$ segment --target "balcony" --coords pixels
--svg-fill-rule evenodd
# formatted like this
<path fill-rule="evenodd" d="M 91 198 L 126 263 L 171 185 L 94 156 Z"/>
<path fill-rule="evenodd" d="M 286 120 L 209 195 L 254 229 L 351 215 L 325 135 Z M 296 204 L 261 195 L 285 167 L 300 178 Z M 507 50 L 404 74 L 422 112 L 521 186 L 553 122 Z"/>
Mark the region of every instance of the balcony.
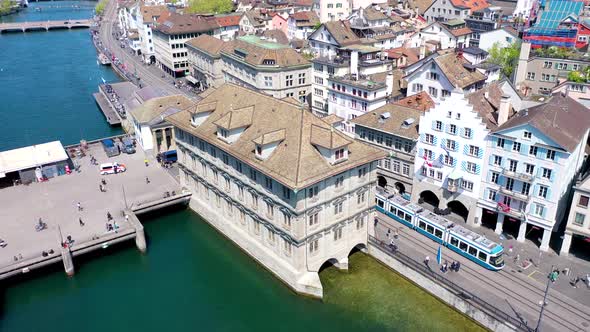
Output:
<path fill-rule="evenodd" d="M 517 209 L 509 207 L 502 203 L 498 202 L 497 208 L 497 212 L 502 213 L 515 218 L 522 219 L 524 218 L 525 212 L 522 210 Z"/>
<path fill-rule="evenodd" d="M 529 198 L 530 198 L 530 194 L 525 194 L 511 190 L 505 187 L 501 187 L 500 190 L 500 192 L 506 196 L 508 196 L 516 199 L 520 201 L 528 202 Z"/>
<path fill-rule="evenodd" d="M 529 174 L 511 171 L 506 168 L 502 170 L 502 175 L 517 180 L 525 182 L 532 182 L 533 180 L 533 176 Z"/>

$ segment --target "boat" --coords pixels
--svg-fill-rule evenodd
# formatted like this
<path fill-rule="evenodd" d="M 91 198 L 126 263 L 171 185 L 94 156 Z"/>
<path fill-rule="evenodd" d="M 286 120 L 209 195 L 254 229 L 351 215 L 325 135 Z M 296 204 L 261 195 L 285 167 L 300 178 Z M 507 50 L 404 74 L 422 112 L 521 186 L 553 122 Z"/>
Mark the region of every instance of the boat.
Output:
<path fill-rule="evenodd" d="M 99 62 L 103 65 L 111 65 L 111 61 L 110 60 L 107 56 L 102 53 L 100 53 L 98 57 Z"/>

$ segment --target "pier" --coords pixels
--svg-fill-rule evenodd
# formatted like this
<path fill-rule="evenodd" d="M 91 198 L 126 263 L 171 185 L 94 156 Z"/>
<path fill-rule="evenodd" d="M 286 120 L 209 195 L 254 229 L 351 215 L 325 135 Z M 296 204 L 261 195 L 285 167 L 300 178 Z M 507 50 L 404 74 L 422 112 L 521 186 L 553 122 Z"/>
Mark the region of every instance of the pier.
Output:
<path fill-rule="evenodd" d="M 99 141 L 90 142 L 87 152 L 82 156 L 73 158 L 73 165 L 80 165 L 80 172 L 55 177 L 43 182 L 21 185 L 0 189 L 0 199 L 3 203 L 3 207 L 0 211 L 0 238 L 6 242 L 6 247 L 0 247 L 0 280 L 16 276 L 45 266 L 62 262 L 67 275 L 73 275 L 75 271 L 75 258 L 86 253 L 104 249 L 121 242 L 133 240 L 140 251 L 145 252 L 147 248 L 143 226 L 136 216 L 176 204 L 188 204 L 191 194 L 182 190 L 174 177 L 138 146 L 138 151 L 134 154 L 122 154 L 108 159 Z M 90 163 L 91 154 L 97 159 L 98 163 L 117 162 L 124 164 L 128 170 L 122 173 L 103 176 L 99 175 L 99 166 Z M 37 231 L 35 227 L 40 217 L 47 225 L 46 229 Z M 101 192 L 98 187 L 103 177 L 106 181 L 106 192 Z M 69 155 L 77 146 L 65 147 Z M 114 226 L 112 230 L 105 227 L 109 223 Z M 144 159 L 148 159 L 149 166 L 145 166 Z M 107 214 L 112 215 L 112 220 L 108 221 Z M 164 195 L 165 192 L 174 193 L 170 195 Z M 79 201 L 82 208 L 76 207 Z"/>
<path fill-rule="evenodd" d="M 73 29 L 90 28 L 93 24 L 93 20 L 88 19 L 76 20 L 45 21 L 27 22 L 0 23 L 0 33 L 17 32 L 40 31 L 46 31 L 60 29 Z"/>

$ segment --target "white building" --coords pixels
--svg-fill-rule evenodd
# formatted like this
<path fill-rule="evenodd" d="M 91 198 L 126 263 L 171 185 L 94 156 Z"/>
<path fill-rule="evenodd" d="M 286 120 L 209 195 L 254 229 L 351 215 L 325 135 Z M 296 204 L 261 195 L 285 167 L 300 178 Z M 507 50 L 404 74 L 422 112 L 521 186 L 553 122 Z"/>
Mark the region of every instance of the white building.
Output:
<path fill-rule="evenodd" d="M 163 5 L 155 6 L 151 6 L 141 5 L 139 9 L 140 11 L 138 16 L 138 26 L 139 46 L 141 55 L 145 63 L 151 64 L 156 62 L 154 46 L 152 32 L 152 28 L 159 18 L 169 14 L 167 6 Z"/>
<path fill-rule="evenodd" d="M 498 234 L 506 229 L 506 224 L 518 224 L 517 240 L 523 242 L 527 233 L 534 229 L 542 229 L 542 234 L 535 234 L 542 238 L 540 245 L 542 251 L 548 251 L 552 231 L 557 231 L 564 218 L 573 182 L 577 177 L 585 159 L 585 151 L 590 125 L 590 119 L 587 108 L 570 98 L 555 93 L 547 103 L 527 109 L 508 119 L 501 115 L 498 119 L 499 126 L 487 139 L 488 151 L 484 170 L 485 174 L 481 197 L 477 211 L 479 217 L 485 209 L 487 216 L 492 215 L 490 222 Z M 512 222 L 505 223 L 506 219 Z"/>
<path fill-rule="evenodd" d="M 314 32 L 309 37 L 309 45 L 317 57 L 318 56 L 329 58 L 334 58 L 338 53 L 339 49 L 346 46 L 360 43 L 360 38 L 352 31 L 348 25 L 341 21 L 337 21 L 333 22 L 328 22 L 324 23 Z"/>
<path fill-rule="evenodd" d="M 520 38 L 518 38 L 518 32 L 510 27 L 505 27 L 500 29 L 481 33 L 480 35 L 479 48 L 489 52 L 489 51 L 497 42 L 499 48 L 503 48 L 507 47 L 513 43 L 520 42 Z"/>
<path fill-rule="evenodd" d="M 287 19 L 287 36 L 289 40 L 294 38 L 307 40 L 307 39 L 315 30 L 316 25 L 319 23 L 319 19 L 316 13 L 312 11 L 304 11 L 291 14 Z"/>
<path fill-rule="evenodd" d="M 438 43 L 439 49 L 443 50 L 453 48 L 461 48 L 468 47 L 470 42 L 470 36 L 472 32 L 470 29 L 464 26 L 456 28 L 452 28 L 441 22 L 435 22 L 420 30 L 417 36 L 420 44 L 413 47 L 418 47 L 424 45 L 428 41 L 434 41 Z"/>
<path fill-rule="evenodd" d="M 322 120 L 296 104 L 231 84 L 225 84 L 207 96 L 193 107 L 165 118 L 175 125 L 181 185 L 193 192 L 190 206 L 209 223 L 296 292 L 321 298 L 323 291 L 318 272 L 325 263 L 333 264 L 342 269 L 348 269 L 348 256 L 353 248 L 366 248 L 369 217 L 374 205 L 374 190 L 376 175 L 376 161 L 385 155 L 379 150 L 347 138 Z"/>
<path fill-rule="evenodd" d="M 434 0 L 431 5 L 427 8 L 422 16 L 429 22 L 440 21 L 446 21 L 454 19 L 466 19 L 476 11 L 480 11 L 490 6 L 490 4 L 485 0 Z"/>
<path fill-rule="evenodd" d="M 568 256 L 573 239 L 580 240 L 590 238 L 590 171 L 585 176 L 577 182 L 574 188 L 574 193 L 567 222 L 566 228 L 562 245 L 560 251 L 560 255 Z"/>
<path fill-rule="evenodd" d="M 319 18 L 322 23 L 333 21 L 345 20 L 352 12 L 352 5 L 351 1 L 345 0 L 314 0 L 314 8 Z"/>
<path fill-rule="evenodd" d="M 229 13 L 231 14 L 217 15 L 216 14 L 215 19 L 219 27 L 219 38 L 225 41 L 233 40 L 237 37 L 240 29 L 240 21 L 242 17 L 242 13 Z"/>

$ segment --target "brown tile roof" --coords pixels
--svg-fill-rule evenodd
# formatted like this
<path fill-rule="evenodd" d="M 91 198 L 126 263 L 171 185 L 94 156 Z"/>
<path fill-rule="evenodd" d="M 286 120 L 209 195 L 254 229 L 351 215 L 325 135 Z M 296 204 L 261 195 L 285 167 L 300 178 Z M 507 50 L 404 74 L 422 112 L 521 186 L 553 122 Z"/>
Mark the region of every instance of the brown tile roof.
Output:
<path fill-rule="evenodd" d="M 190 122 L 191 113 L 187 110 L 168 116 L 166 120 L 176 126 L 210 143 L 291 189 L 302 189 L 342 172 L 385 157 L 385 153 L 375 148 L 353 140 L 348 146 L 350 154 L 347 160 L 336 164 L 330 164 L 311 143 L 312 135 L 312 127 L 330 131 L 337 141 L 346 140 L 343 134 L 336 131 L 332 132 L 330 126 L 312 113 L 295 105 L 249 89 L 228 83 L 226 83 L 199 102 L 199 104 L 208 104 L 215 102 L 216 107 L 212 114 L 196 129 Z M 229 144 L 218 139 L 216 133 L 217 127 L 214 123 L 231 111 L 232 106 L 235 109 L 255 105 L 253 112 L 252 123 L 235 142 Z M 271 155 L 265 160 L 257 159 L 254 153 L 255 142 L 272 138 L 259 138 L 267 134 L 274 137 L 276 131 L 284 131 L 284 138 Z"/>
<path fill-rule="evenodd" d="M 485 0 L 451 0 L 452 4 L 456 7 L 465 8 L 469 8 L 473 12 L 483 9 L 487 8 L 491 5 Z"/>
<path fill-rule="evenodd" d="M 310 7 L 312 6 L 314 1 L 312 0 L 297 0 L 293 1 L 293 3 L 294 6 Z"/>
<path fill-rule="evenodd" d="M 265 25 L 265 20 L 263 16 L 259 10 L 250 10 L 245 12 L 244 13 L 244 14 L 248 19 L 252 25 L 256 27 L 260 27 Z"/>
<path fill-rule="evenodd" d="M 253 105 L 245 107 L 238 109 L 232 109 L 230 104 L 230 111 L 213 123 L 223 128 L 229 130 L 246 127 L 251 125 L 255 106 Z"/>
<path fill-rule="evenodd" d="M 175 108 L 181 110 L 187 109 L 189 107 L 193 104 L 191 100 L 182 95 L 174 95 L 172 96 L 159 97 L 150 99 L 139 106 L 131 109 L 130 111 L 133 117 L 140 123 L 148 123 L 171 108 Z"/>
<path fill-rule="evenodd" d="M 590 127 L 590 117 L 587 108 L 573 99 L 557 93 L 552 96 L 547 103 L 524 110 L 519 112 L 498 128 L 495 132 L 500 132 L 506 129 L 512 128 L 528 124 L 535 128 L 558 144 L 565 150 L 572 153 L 583 139 L 585 134 Z"/>
<path fill-rule="evenodd" d="M 418 14 L 421 15 L 430 7 L 433 2 L 432 0 L 409 0 L 410 7 L 418 10 Z"/>
<path fill-rule="evenodd" d="M 336 123 L 342 122 L 345 120 L 335 114 L 331 114 L 322 118 L 321 119 L 325 122 L 331 125 L 335 124 Z"/>
<path fill-rule="evenodd" d="M 320 22 L 319 18 L 315 12 L 313 11 L 300 11 L 302 12 L 297 12 L 290 15 L 296 22 L 296 25 L 301 27 L 306 26 L 314 26 L 318 23 Z"/>
<path fill-rule="evenodd" d="M 450 82 L 454 86 L 458 88 L 464 88 L 478 82 L 483 81 L 487 78 L 485 75 L 476 70 L 472 71 L 467 70 L 462 64 L 467 61 L 460 57 L 458 57 L 456 53 L 452 52 L 446 54 L 440 55 L 434 59 L 446 77 Z"/>
<path fill-rule="evenodd" d="M 410 139 L 417 139 L 419 136 L 418 125 L 423 112 L 412 108 L 410 108 L 395 104 L 387 104 L 373 111 L 364 114 L 350 121 L 362 126 L 379 130 Z M 414 119 L 411 124 L 403 122 L 410 119 Z M 389 112 L 389 117 L 386 118 L 381 115 Z"/>
<path fill-rule="evenodd" d="M 450 32 L 456 37 L 462 36 L 465 35 L 470 34 L 473 32 L 470 28 L 466 27 L 462 27 L 464 28 L 453 29 L 449 29 Z"/>
<path fill-rule="evenodd" d="M 278 44 L 287 45 L 289 44 L 289 40 L 285 33 L 281 30 L 275 29 L 271 30 L 264 30 L 261 35 L 269 39 L 276 41 Z"/>
<path fill-rule="evenodd" d="M 345 137 L 335 129 L 332 127 L 319 126 L 315 124 L 311 126 L 310 141 L 311 144 L 319 146 L 331 150 L 343 147 L 349 145 L 352 141 Z"/>
<path fill-rule="evenodd" d="M 435 105 L 434 101 L 431 98 L 425 91 L 422 91 L 417 94 L 410 96 L 406 97 L 395 102 L 395 104 L 420 111 L 424 112 L 434 107 Z"/>
<path fill-rule="evenodd" d="M 157 19 L 163 15 L 163 14 L 168 13 L 168 9 L 167 6 L 162 5 L 156 6 L 150 6 L 142 5 L 140 8 L 144 23 L 151 22 L 153 23 L 157 21 Z"/>
<path fill-rule="evenodd" d="M 267 133 L 266 133 L 254 139 L 253 142 L 259 145 L 263 145 L 282 141 L 285 139 L 286 135 L 286 130 L 284 129 L 280 129 L 275 131 Z"/>
<path fill-rule="evenodd" d="M 237 57 L 251 65 L 258 66 L 262 66 L 265 60 L 273 60 L 275 64 L 269 66 L 284 67 L 289 67 L 310 65 L 312 64 L 293 49 L 287 46 L 280 47 L 280 44 L 263 41 L 262 44 L 249 42 L 241 38 L 239 38 L 226 43 L 221 52 L 221 54 L 235 58 Z M 236 50 L 247 53 L 244 58 L 242 58 L 236 54 Z M 264 47 L 263 44 L 274 44 L 275 46 L 271 48 Z M 251 40 L 252 36 L 247 36 L 243 38 L 250 38 Z"/>
<path fill-rule="evenodd" d="M 395 59 L 400 58 L 398 57 L 405 56 L 406 58 L 406 66 L 413 64 L 419 60 L 419 48 L 413 48 L 397 47 L 399 48 L 395 48 L 387 50 L 386 51 L 386 52 L 390 58 Z"/>
<path fill-rule="evenodd" d="M 202 33 L 212 31 L 219 26 L 215 20 L 215 19 L 198 15 L 186 14 L 170 13 L 169 17 L 165 18 L 161 24 L 159 19 L 155 29 L 166 34 L 193 33 Z"/>
<path fill-rule="evenodd" d="M 243 14 L 237 14 L 233 15 L 229 15 L 215 16 L 215 19 L 220 27 L 238 26 L 241 18 Z"/>
<path fill-rule="evenodd" d="M 372 5 L 370 5 L 363 9 L 364 17 L 369 21 L 383 20 L 387 20 L 388 18 L 387 16 L 380 11 L 376 10 Z"/>
<path fill-rule="evenodd" d="M 343 21 L 332 21 L 324 23 L 324 27 L 328 30 L 337 43 L 341 45 L 341 46 L 345 46 L 355 44 L 360 42 L 360 40 L 356 34 L 351 30 L 348 24 Z"/>
<path fill-rule="evenodd" d="M 226 42 L 212 36 L 205 34 L 203 34 L 186 42 L 187 45 L 189 45 L 210 55 L 213 57 L 219 57 L 221 49 L 223 48 Z"/>
<path fill-rule="evenodd" d="M 500 105 L 501 98 L 504 93 L 501 87 L 501 83 L 494 82 L 484 88 L 467 95 L 466 98 L 475 111 L 479 113 L 480 116 L 488 129 L 492 130 L 498 127 L 497 121 L 498 115 L 497 111 Z M 509 117 L 515 114 L 513 109 Z"/>

